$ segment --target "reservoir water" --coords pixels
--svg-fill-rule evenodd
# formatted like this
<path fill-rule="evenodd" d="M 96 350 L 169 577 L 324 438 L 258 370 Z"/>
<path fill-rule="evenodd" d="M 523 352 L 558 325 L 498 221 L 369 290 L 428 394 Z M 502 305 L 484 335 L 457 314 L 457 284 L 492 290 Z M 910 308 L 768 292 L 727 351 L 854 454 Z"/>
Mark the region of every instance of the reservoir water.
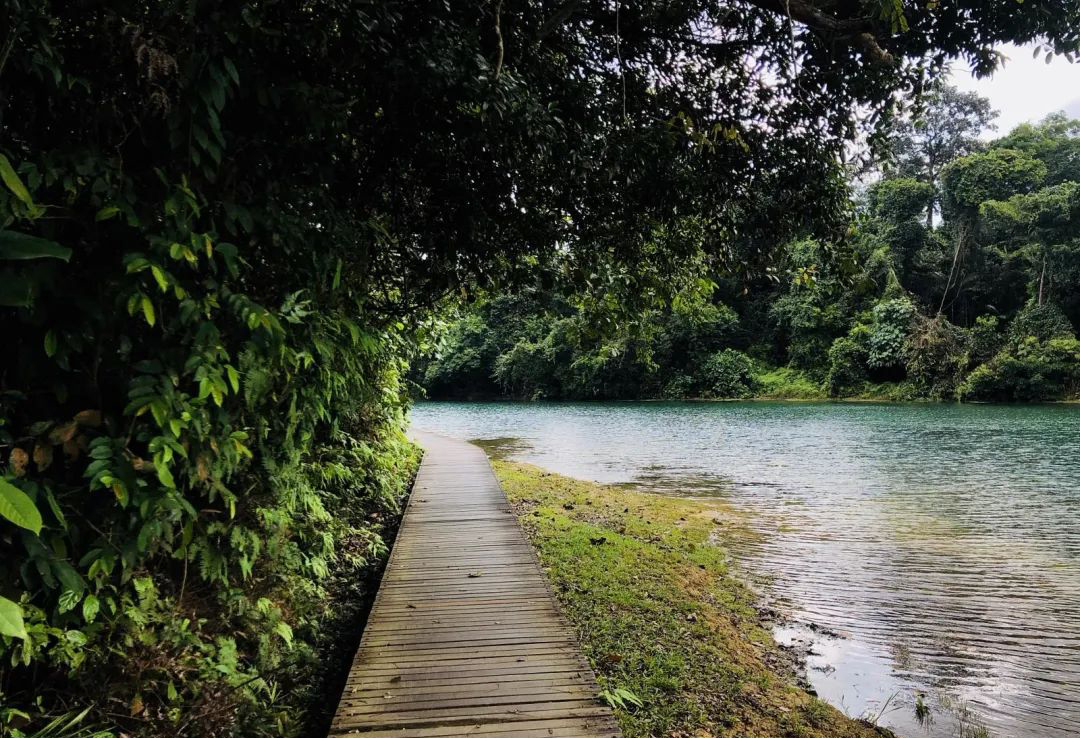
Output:
<path fill-rule="evenodd" d="M 511 456 L 561 474 L 608 483 L 631 483 L 661 494 L 718 495 L 745 510 L 762 535 L 738 553 L 744 569 L 763 582 L 763 590 L 792 620 L 775 632 L 780 642 L 809 641 L 808 677 L 819 695 L 854 717 L 868 716 L 906 736 L 1056 738 L 1080 734 L 1080 407 L 791 403 L 433 403 L 418 403 L 411 413 L 414 426 L 466 439 L 504 439 Z M 929 718 L 918 719 L 915 704 L 929 706 Z"/>

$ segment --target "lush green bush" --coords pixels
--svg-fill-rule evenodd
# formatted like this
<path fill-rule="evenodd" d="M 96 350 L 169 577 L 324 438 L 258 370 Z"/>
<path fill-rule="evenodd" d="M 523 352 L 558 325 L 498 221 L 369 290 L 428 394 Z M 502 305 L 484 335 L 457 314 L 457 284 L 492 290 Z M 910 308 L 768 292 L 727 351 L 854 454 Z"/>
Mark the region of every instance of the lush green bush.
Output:
<path fill-rule="evenodd" d="M 1030 336 L 1019 345 L 1015 352 L 1004 351 L 978 367 L 968 376 L 961 388 L 961 396 L 967 400 L 1012 401 L 1042 401 L 1076 397 L 1080 387 L 1080 341 L 1074 338 L 1055 338 L 1044 342 Z"/>
<path fill-rule="evenodd" d="M 437 355 L 425 365 L 421 380 L 423 385 L 431 395 L 443 397 L 480 397 L 494 393 L 492 373 L 499 371 L 496 361 L 499 357 L 498 347 L 492 339 L 492 333 L 487 323 L 477 314 L 466 314 L 452 324 Z"/>
<path fill-rule="evenodd" d="M 1027 337 L 1033 337 L 1040 341 L 1046 341 L 1056 338 L 1067 338 L 1075 335 L 1073 326 L 1058 306 L 1051 303 L 1030 304 L 1018 313 L 1009 326 L 1009 338 L 1014 346 L 1018 346 L 1026 341 Z"/>
<path fill-rule="evenodd" d="M 555 367 L 550 339 L 539 343 L 523 340 L 514 344 L 510 350 L 497 358 L 494 365 L 494 375 L 505 393 L 510 396 L 531 399 L 543 399 L 558 395 L 558 387 L 554 379 Z"/>
<path fill-rule="evenodd" d="M 784 367 L 758 373 L 755 378 L 757 389 L 756 394 L 762 398 L 785 399 L 822 399 L 826 394 L 821 382 L 809 377 L 806 373 L 790 368 Z"/>
<path fill-rule="evenodd" d="M 666 399 L 684 399 L 693 396 L 695 391 L 695 380 L 691 376 L 680 373 L 674 375 L 664 386 L 662 390 L 662 397 Z"/>
<path fill-rule="evenodd" d="M 916 313 L 914 306 L 908 299 L 889 299 L 877 303 L 872 310 L 873 321 L 867 333 L 867 350 L 866 363 L 869 368 L 878 370 L 902 367 L 905 342 L 911 327 L 912 320 Z"/>
<path fill-rule="evenodd" d="M 970 334 L 939 315 L 932 319 L 919 316 L 914 322 L 903 348 L 904 364 L 908 380 L 917 387 L 921 396 L 936 399 L 955 399 L 971 360 L 972 339 Z"/>
<path fill-rule="evenodd" d="M 703 364 L 699 380 L 705 395 L 718 398 L 744 398 L 752 396 L 756 388 L 755 368 L 752 360 L 743 353 L 732 349 L 725 349 L 710 356 Z"/>
<path fill-rule="evenodd" d="M 869 332 L 866 326 L 858 326 L 850 335 L 836 339 L 828 351 L 829 367 L 826 379 L 826 386 L 831 396 L 839 396 L 865 383 L 867 379 L 866 365 L 869 353 L 867 346 Z"/>
<path fill-rule="evenodd" d="M 56 712 L 90 707 L 84 724 L 132 736 L 288 736 L 315 729 L 327 707 L 323 686 L 344 618 L 355 628 L 366 576 L 386 555 L 382 533 L 394 522 L 416 458 L 403 433 L 406 399 L 401 382 L 412 329 L 395 312 L 391 277 L 376 296 L 363 275 L 394 273 L 371 266 L 379 233 L 330 194 L 329 114 L 317 101 L 329 92 L 317 82 L 325 52 L 290 34 L 273 33 L 251 7 L 228 19 L 191 4 L 156 3 L 82 9 L 32 2 L 9 4 L 16 52 L 4 55 L 3 98 L 20 100 L 17 116 L 5 107 L 0 176 L 0 305 L 9 348 L 0 367 L 0 461 L 0 734 L 33 734 Z M 310 148 L 299 132 L 325 140 Z"/>
<path fill-rule="evenodd" d="M 1002 349 L 1004 344 L 1004 337 L 1001 330 L 1001 321 L 997 315 L 983 315 L 978 317 L 970 330 L 971 342 L 971 359 L 976 365 L 987 362 Z"/>

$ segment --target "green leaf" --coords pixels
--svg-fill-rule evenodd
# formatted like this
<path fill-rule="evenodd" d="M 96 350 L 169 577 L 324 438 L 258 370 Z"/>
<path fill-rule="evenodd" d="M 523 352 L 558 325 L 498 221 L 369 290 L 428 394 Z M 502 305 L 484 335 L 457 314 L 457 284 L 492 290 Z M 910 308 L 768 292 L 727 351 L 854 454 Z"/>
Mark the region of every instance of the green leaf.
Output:
<path fill-rule="evenodd" d="M 168 281 L 162 269 L 156 265 L 152 265 L 151 269 L 153 276 L 162 292 L 168 291 Z"/>
<path fill-rule="evenodd" d="M 100 601 L 96 595 L 91 594 L 87 596 L 83 602 L 82 610 L 83 616 L 87 623 L 93 622 L 100 610 Z"/>
<path fill-rule="evenodd" d="M 156 465 L 157 476 L 162 485 L 168 488 L 172 489 L 176 488 L 175 480 L 170 470 L 166 464 L 163 462 Z"/>
<path fill-rule="evenodd" d="M 58 347 L 58 342 L 54 331 L 50 330 L 46 332 L 44 339 L 44 349 L 48 358 L 54 356 Z"/>
<path fill-rule="evenodd" d="M 86 587 L 86 583 L 80 574 L 70 564 L 65 561 L 53 561 L 53 570 L 66 591 L 70 591 L 75 597 L 80 598 L 84 592 Z M 74 604 L 78 604 L 78 599 L 76 599 Z"/>
<path fill-rule="evenodd" d="M 110 219 L 120 213 L 120 208 L 115 206 L 107 206 L 100 209 L 95 216 L 95 221 L 102 221 Z"/>
<path fill-rule="evenodd" d="M 20 200 L 30 208 L 36 210 L 36 207 L 27 189 L 15 171 L 7 157 L 0 153 L 0 178 L 12 193 Z"/>
<path fill-rule="evenodd" d="M 87 637 L 83 632 L 76 630 L 69 630 L 64 634 L 67 641 L 76 647 L 82 647 L 86 645 L 88 641 Z"/>
<path fill-rule="evenodd" d="M 204 150 L 208 149 L 210 145 L 208 134 L 202 128 L 195 124 L 192 128 L 192 132 L 195 139 Z"/>
<path fill-rule="evenodd" d="M 42 523 L 42 518 L 33 501 L 22 490 L 5 480 L 0 479 L 0 517 L 4 518 L 16 525 L 31 531 L 36 534 L 40 534 Z"/>
<path fill-rule="evenodd" d="M 81 594 L 72 590 L 64 590 L 61 594 L 58 601 L 58 609 L 61 614 L 71 611 L 78 605 L 81 599 Z"/>
<path fill-rule="evenodd" d="M 141 303 L 142 311 L 145 319 L 151 327 L 155 325 L 156 319 L 155 312 L 152 301 L 146 296 L 142 296 Z"/>
<path fill-rule="evenodd" d="M 614 692 L 626 702 L 638 707 L 643 707 L 643 701 L 635 693 L 623 688 L 617 688 Z"/>
<path fill-rule="evenodd" d="M 68 526 L 64 515 L 50 487 L 45 484 L 44 491 L 46 500 L 54 516 L 62 529 L 67 530 Z"/>
<path fill-rule="evenodd" d="M 226 365 L 226 371 L 234 393 L 239 392 L 239 375 L 237 370 L 230 365 Z"/>
<path fill-rule="evenodd" d="M 293 641 L 293 632 L 290 626 L 283 621 L 279 621 L 275 626 L 274 630 L 276 634 L 278 634 L 286 644 L 291 645 Z"/>
<path fill-rule="evenodd" d="M 23 617 L 23 613 L 21 608 L 17 603 L 0 596 L 0 635 L 13 638 L 27 639 Z"/>
<path fill-rule="evenodd" d="M 7 260 L 24 260 L 44 258 L 56 258 L 68 262 L 72 253 L 70 249 L 50 240 L 8 230 L 0 230 L 0 259 Z"/>

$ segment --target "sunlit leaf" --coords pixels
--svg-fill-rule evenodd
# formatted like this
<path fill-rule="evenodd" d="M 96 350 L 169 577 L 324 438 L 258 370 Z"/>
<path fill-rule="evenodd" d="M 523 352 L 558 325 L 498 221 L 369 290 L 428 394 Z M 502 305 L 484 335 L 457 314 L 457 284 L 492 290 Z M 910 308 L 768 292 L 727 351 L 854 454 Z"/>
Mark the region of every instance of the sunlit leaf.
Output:
<path fill-rule="evenodd" d="M 23 491 L 6 480 L 0 479 L 0 516 L 18 526 L 39 534 L 42 526 L 42 519 L 40 513 L 31 498 Z"/>
<path fill-rule="evenodd" d="M 22 609 L 17 603 L 0 596 L 0 635 L 13 638 L 26 639 L 27 635 L 24 622 Z"/>
<path fill-rule="evenodd" d="M 149 297 L 143 296 L 141 299 L 141 306 L 144 317 L 147 323 L 151 326 L 155 326 L 156 319 L 154 307 L 152 302 Z"/>
<path fill-rule="evenodd" d="M 6 156 L 0 153 L 0 179 L 14 195 L 31 209 L 37 209 L 31 197 L 29 192 L 21 180 Z"/>

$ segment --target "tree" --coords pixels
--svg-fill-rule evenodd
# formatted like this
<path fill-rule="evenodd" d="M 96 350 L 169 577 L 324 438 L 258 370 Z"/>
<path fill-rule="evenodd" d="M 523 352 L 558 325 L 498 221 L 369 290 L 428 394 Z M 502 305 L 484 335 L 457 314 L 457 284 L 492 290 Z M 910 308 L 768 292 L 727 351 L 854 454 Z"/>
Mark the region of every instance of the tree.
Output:
<path fill-rule="evenodd" d="M 993 128 L 993 120 L 999 114 L 991 108 L 989 100 L 971 92 L 962 92 L 950 85 L 940 84 L 927 95 L 922 108 L 914 118 L 904 119 L 898 125 L 892 144 L 893 166 L 896 175 L 915 179 L 934 187 L 934 195 L 926 210 L 927 228 L 931 228 L 939 201 L 940 180 L 943 167 L 954 159 L 973 153 L 984 147 L 980 137 L 987 128 Z"/>
<path fill-rule="evenodd" d="M 1046 185 L 1053 185 L 1068 181 L 1080 182 L 1080 121 L 1067 118 L 1063 113 L 1053 113 L 1037 124 L 1024 123 L 1018 126 L 1007 135 L 993 142 L 992 147 L 1019 150 L 1043 162 L 1047 168 Z"/>
<path fill-rule="evenodd" d="M 1005 201 L 989 200 L 982 203 L 979 210 L 983 218 L 995 222 L 1006 237 L 1019 247 L 1019 251 L 1027 266 L 1035 304 L 1041 306 L 1053 293 L 1060 280 L 1056 267 L 1060 264 L 1065 270 L 1073 265 L 1080 250 L 1076 247 L 1080 236 L 1080 183 L 1069 181 L 1049 186 L 1029 194 L 1017 194 Z M 1072 286 L 1066 281 L 1066 289 Z"/>
<path fill-rule="evenodd" d="M 889 178 L 881 181 L 872 186 L 868 194 L 873 221 L 863 230 L 868 236 L 871 231 L 882 242 L 888 245 L 891 257 L 890 264 L 896 278 L 904 282 L 914 271 L 916 257 L 925 247 L 932 234 L 921 222 L 921 215 L 931 208 L 934 197 L 934 189 L 931 184 L 908 178 Z"/>
<path fill-rule="evenodd" d="M 896 97 L 937 76 L 948 57 L 965 56 L 983 74 L 993 67 L 996 44 L 1041 39 L 1063 53 L 1077 45 L 1078 11 L 1072 2 L 902 4 L 897 2 L 530 0 L 439 2 L 124 0 L 109 3 L 6 0 L 0 20 L 0 180 L 0 258 L 6 357 L 0 368 L 0 443 L 7 463 L 0 533 L 5 707 L 44 712 L 78 703 L 103 706 L 90 717 L 136 736 L 293 735 L 318 706 L 311 669 L 334 609 L 327 601 L 336 580 L 354 585 L 367 562 L 386 552 L 380 534 L 410 473 L 401 374 L 431 305 L 479 285 L 527 283 L 555 269 L 599 298 L 653 302 L 678 289 L 690 264 L 744 274 L 772 265 L 776 246 L 792 234 L 843 232 L 849 194 L 838 162 L 852 140 L 887 118 Z M 582 364 L 580 385 L 602 386 L 620 360 L 607 346 Z"/>

